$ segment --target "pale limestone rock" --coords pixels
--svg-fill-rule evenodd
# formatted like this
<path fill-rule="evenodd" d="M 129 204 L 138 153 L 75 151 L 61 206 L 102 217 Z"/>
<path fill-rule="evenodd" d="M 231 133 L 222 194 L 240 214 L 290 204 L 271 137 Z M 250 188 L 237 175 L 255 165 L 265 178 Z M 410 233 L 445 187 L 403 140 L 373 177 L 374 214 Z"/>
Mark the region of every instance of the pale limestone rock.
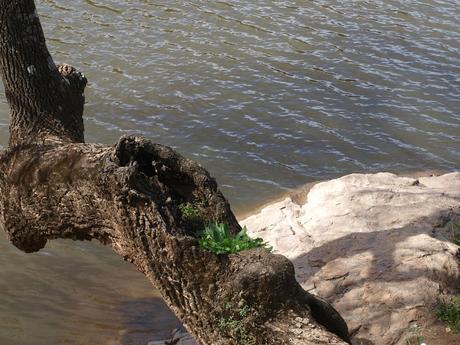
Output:
<path fill-rule="evenodd" d="M 275 253 L 281 253 L 292 260 L 296 268 L 297 278 L 306 290 L 325 298 L 333 304 L 346 320 L 354 336 L 354 343 L 379 345 L 398 344 L 405 345 L 404 337 L 413 323 L 418 322 L 428 327 L 434 320 L 434 305 L 441 294 L 450 292 L 459 287 L 459 247 L 451 242 L 453 235 L 453 222 L 460 222 L 460 173 L 452 173 L 435 177 L 409 178 L 387 173 L 372 174 L 354 174 L 330 181 L 317 184 L 311 189 L 305 204 L 298 204 L 290 197 L 265 207 L 261 212 L 242 221 L 253 236 L 261 237 L 272 245 Z"/>

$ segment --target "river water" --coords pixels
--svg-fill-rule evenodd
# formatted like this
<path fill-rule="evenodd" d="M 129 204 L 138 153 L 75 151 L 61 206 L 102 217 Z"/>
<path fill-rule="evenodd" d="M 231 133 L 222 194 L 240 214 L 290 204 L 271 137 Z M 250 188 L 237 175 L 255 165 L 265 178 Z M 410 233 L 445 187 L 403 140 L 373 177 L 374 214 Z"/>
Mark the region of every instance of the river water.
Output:
<path fill-rule="evenodd" d="M 140 134 L 175 148 L 185 155 L 200 162 L 213 173 L 238 214 L 290 189 L 310 181 L 331 178 L 352 172 L 392 171 L 397 172 L 434 169 L 451 170 L 458 168 L 460 159 L 460 0 L 418 1 L 239 1 L 63 0 L 38 0 L 37 5 L 55 62 L 68 62 L 85 72 L 89 80 L 85 115 L 86 141 L 112 144 L 123 134 Z M 74 344 L 143 344 L 165 336 L 177 324 L 145 279 L 105 248 L 96 244 L 56 241 L 37 254 L 22 254 L 6 242 L 2 235 L 0 245 L 0 345 Z M 1 88 L 0 109 L 0 144 L 5 145 L 8 137 L 8 112 Z"/>

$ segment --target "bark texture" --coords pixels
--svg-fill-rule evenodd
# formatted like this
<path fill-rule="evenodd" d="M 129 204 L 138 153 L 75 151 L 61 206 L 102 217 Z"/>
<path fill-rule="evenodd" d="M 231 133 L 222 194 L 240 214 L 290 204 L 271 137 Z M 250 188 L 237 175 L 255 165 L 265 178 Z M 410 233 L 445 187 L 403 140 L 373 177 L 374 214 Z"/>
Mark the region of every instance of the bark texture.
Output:
<path fill-rule="evenodd" d="M 305 292 L 295 280 L 293 265 L 285 257 L 272 254 L 264 249 L 254 249 L 231 255 L 217 255 L 199 247 L 194 228 L 181 213 L 180 205 L 187 202 L 195 204 L 202 219 L 226 222 L 235 233 L 240 227 L 227 202 L 206 170 L 196 163 L 183 157 L 168 147 L 153 143 L 141 137 L 123 136 L 114 147 L 83 143 L 83 92 L 86 82 L 84 76 L 68 65 L 55 66 L 48 52 L 33 0 L 0 0 L 0 69 L 11 110 L 11 135 L 9 147 L 0 155 L 0 216 L 8 237 L 14 245 L 26 252 L 39 251 L 49 239 L 66 238 L 77 240 L 97 240 L 112 247 L 116 252 L 143 272 L 160 291 L 165 300 L 201 345 L 244 345 L 347 344 L 348 332 L 345 322 L 329 304 Z"/>
<path fill-rule="evenodd" d="M 35 142 L 53 137 L 74 142 L 83 142 L 83 122 L 82 118 L 84 101 L 83 91 L 86 85 L 86 78 L 70 66 L 64 64 L 56 66 L 46 46 L 43 32 L 33 0 L 0 0 L 0 70 L 5 88 L 5 92 L 11 111 L 10 138 L 10 145 L 15 145 L 24 141 Z"/>

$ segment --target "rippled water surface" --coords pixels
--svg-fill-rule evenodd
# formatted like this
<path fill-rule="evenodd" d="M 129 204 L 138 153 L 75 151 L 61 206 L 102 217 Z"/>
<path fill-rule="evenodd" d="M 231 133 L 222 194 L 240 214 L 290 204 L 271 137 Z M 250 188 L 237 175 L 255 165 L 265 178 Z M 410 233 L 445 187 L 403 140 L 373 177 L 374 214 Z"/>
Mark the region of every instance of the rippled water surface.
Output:
<path fill-rule="evenodd" d="M 460 160 L 460 1 L 231 1 L 39 0 L 38 5 L 50 49 L 57 62 L 68 62 L 82 69 L 89 79 L 85 120 L 87 141 L 111 144 L 122 134 L 137 133 L 174 147 L 184 154 L 200 162 L 212 172 L 238 212 L 289 189 L 309 181 L 329 178 L 356 171 L 402 171 L 436 169 L 450 170 L 458 168 Z M 57 242 L 43 253 L 31 255 L 20 254 L 3 240 L 0 244 L 0 299 L 0 344 L 145 344 L 150 337 L 176 323 L 159 311 L 153 318 L 150 310 L 162 310 L 154 292 L 142 277 L 107 251 L 95 245 Z M 8 110 L 3 95 L 0 101 L 0 143 L 7 143 Z"/>

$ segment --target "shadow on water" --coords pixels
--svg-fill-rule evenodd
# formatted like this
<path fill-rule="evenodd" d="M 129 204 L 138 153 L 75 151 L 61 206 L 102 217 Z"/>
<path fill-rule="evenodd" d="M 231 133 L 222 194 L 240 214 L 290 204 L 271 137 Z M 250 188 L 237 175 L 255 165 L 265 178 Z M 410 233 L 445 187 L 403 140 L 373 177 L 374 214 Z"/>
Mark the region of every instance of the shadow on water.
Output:
<path fill-rule="evenodd" d="M 122 303 L 120 310 L 123 317 L 123 321 L 127 327 L 127 331 L 123 336 L 122 345 L 136 345 L 143 344 L 154 345 L 162 343 L 165 340 L 171 339 L 173 331 L 177 330 L 181 333 L 185 333 L 186 331 L 182 324 L 164 302 L 163 298 L 145 298 L 127 301 Z M 186 343 L 192 345 L 196 344 L 194 341 Z"/>
<path fill-rule="evenodd" d="M 150 282 L 130 264 L 123 262 L 111 249 L 95 243 L 66 241 L 62 240 L 52 241 L 42 251 L 32 254 L 25 254 L 13 247 L 0 232 L 0 345 L 34 345 L 41 344 L 78 345 L 100 344 L 105 345 L 145 345 L 155 341 L 171 338 L 172 331 L 176 328 L 183 329 L 180 322 L 168 308 Z"/>

